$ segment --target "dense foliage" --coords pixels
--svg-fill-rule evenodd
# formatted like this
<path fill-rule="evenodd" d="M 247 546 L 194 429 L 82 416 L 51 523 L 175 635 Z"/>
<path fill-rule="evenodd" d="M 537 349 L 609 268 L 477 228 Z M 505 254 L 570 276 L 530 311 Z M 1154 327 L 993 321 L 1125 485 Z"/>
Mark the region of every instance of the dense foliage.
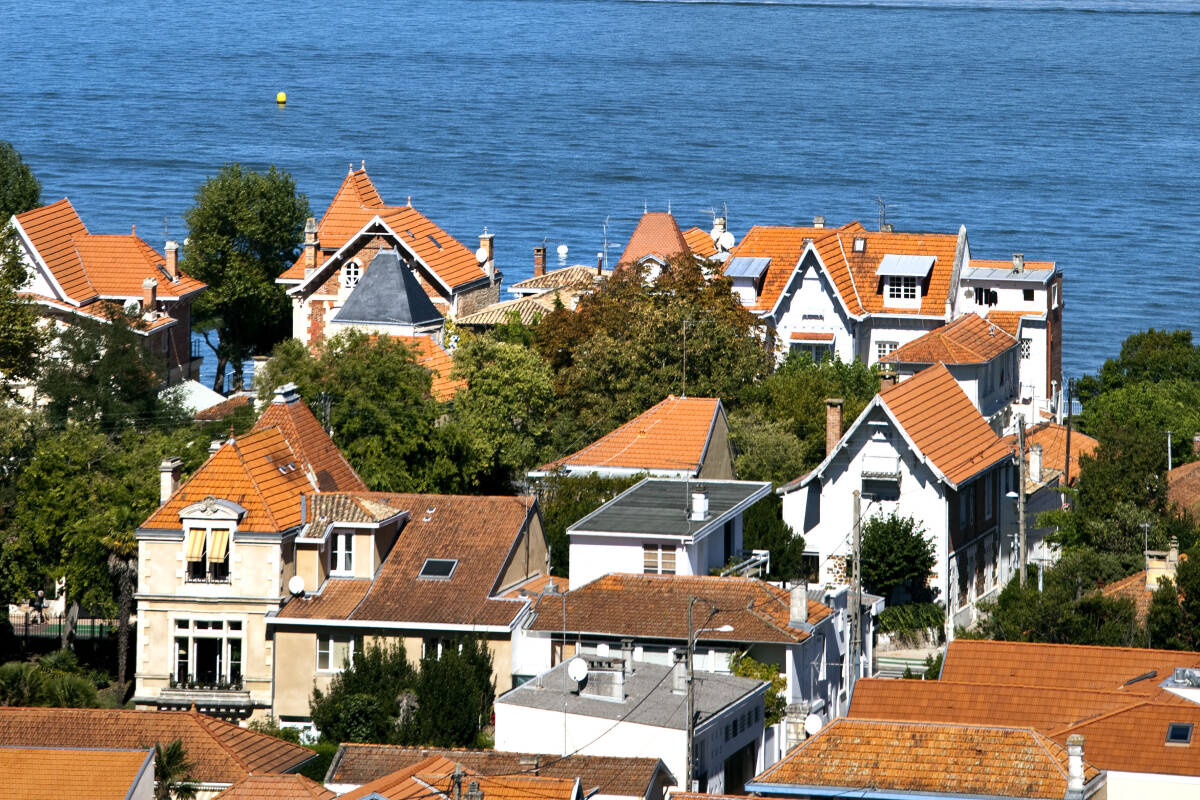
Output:
<path fill-rule="evenodd" d="M 925 602 L 933 599 L 933 592 L 928 583 L 936 561 L 934 544 L 917 521 L 912 518 L 892 514 L 888 516 L 875 516 L 866 520 L 861 526 L 861 572 L 863 586 L 867 591 L 884 597 L 889 605 L 897 605 L 911 601 Z"/>
<path fill-rule="evenodd" d="M 12 216 L 39 207 L 42 189 L 40 182 L 12 144 L 6 141 L 0 141 L 0 227 L 6 226 Z"/>
<path fill-rule="evenodd" d="M 757 661 L 744 652 L 734 654 L 730 661 L 730 670 L 733 675 L 763 681 L 769 684 L 765 697 L 764 725 L 768 727 L 782 721 L 785 715 L 787 704 L 787 678 L 775 665 Z"/>

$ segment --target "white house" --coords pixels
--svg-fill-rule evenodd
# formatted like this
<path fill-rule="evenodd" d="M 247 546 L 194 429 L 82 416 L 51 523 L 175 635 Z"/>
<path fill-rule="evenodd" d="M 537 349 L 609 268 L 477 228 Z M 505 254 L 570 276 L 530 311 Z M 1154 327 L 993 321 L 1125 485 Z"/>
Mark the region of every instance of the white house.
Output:
<path fill-rule="evenodd" d="M 580 657 L 564 663 L 498 697 L 494 705 L 496 750 L 576 753 L 587 755 L 659 757 L 683 785 L 687 778 L 687 671 L 683 658 L 668 666 L 630 660 L 586 659 Z M 762 760 L 765 682 L 697 670 L 693 679 L 694 725 L 694 754 L 693 787 L 702 792 L 741 793 L 745 782 L 767 765 Z M 586 675 L 575 670 L 586 665 Z"/>
<path fill-rule="evenodd" d="M 568 528 L 571 571 L 569 588 L 576 588 L 609 573 L 704 575 L 742 555 L 742 513 L 769 492 L 769 482 L 646 478 Z"/>
<path fill-rule="evenodd" d="M 945 366 L 939 364 L 885 389 L 872 400 L 817 468 L 777 490 L 783 496 L 783 519 L 801 536 L 819 565 L 819 583 L 836 585 L 846 583 L 854 529 L 853 491 L 860 490 L 862 519 L 893 514 L 915 518 L 935 546 L 936 558 L 932 585 L 947 605 L 949 624 L 968 626 L 976 619 L 975 603 L 1000 590 L 1013 570 L 1015 515 L 1005 495 L 1016 482 L 1010 446 L 992 430 Z"/>

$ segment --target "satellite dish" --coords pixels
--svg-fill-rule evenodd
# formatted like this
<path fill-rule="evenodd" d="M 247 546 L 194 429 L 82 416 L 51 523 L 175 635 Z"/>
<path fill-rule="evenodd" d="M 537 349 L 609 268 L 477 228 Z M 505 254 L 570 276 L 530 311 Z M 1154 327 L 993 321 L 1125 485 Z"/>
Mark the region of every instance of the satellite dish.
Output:
<path fill-rule="evenodd" d="M 136 299 L 131 298 L 124 301 L 123 307 L 126 314 L 137 314 L 140 310 L 140 302 Z"/>
<path fill-rule="evenodd" d="M 720 235 L 717 243 L 722 249 L 729 250 L 733 247 L 736 241 L 734 236 L 730 231 L 726 231 Z"/>
<path fill-rule="evenodd" d="M 479 263 L 485 263 L 488 258 L 488 253 L 487 248 L 481 247 L 476 250 L 475 254 Z"/>
<path fill-rule="evenodd" d="M 302 576 L 296 575 L 289 579 L 288 586 L 289 591 L 292 595 L 297 596 L 303 595 L 305 590 L 305 582 Z"/>
<path fill-rule="evenodd" d="M 804 729 L 807 736 L 812 736 L 818 733 L 823 726 L 823 721 L 819 715 L 814 713 L 807 716 L 804 723 Z"/>
<path fill-rule="evenodd" d="M 556 251 L 559 258 L 564 259 L 568 256 L 568 246 L 564 244 L 559 244 Z"/>
<path fill-rule="evenodd" d="M 583 658 L 576 656 L 568 661 L 567 666 L 567 672 L 569 677 L 577 683 L 581 683 L 587 678 L 588 672 L 587 662 Z"/>

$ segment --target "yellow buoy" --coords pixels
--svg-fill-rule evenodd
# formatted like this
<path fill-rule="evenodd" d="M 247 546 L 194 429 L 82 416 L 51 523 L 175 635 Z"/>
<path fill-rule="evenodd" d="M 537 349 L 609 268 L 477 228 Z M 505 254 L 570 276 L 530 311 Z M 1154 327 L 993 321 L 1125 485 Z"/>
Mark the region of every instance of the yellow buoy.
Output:
<path fill-rule="evenodd" d="M 287 100 L 287 96 L 285 92 L 281 91 L 276 94 L 276 100 L 277 104 L 282 105 L 286 104 Z"/>

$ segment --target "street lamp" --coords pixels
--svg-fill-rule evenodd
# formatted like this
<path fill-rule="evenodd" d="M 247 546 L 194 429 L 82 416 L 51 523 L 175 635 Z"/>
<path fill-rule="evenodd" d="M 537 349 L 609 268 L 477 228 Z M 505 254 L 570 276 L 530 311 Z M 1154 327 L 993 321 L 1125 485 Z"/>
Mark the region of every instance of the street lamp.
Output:
<path fill-rule="evenodd" d="M 707 624 L 719 610 L 713 602 L 693 596 L 689 598 L 688 613 L 688 638 L 686 656 L 687 683 L 686 702 L 686 727 L 687 737 L 686 750 L 685 791 L 693 791 L 695 715 L 694 708 L 694 652 L 697 635 L 704 632 L 731 632 L 735 629 L 729 624 L 713 627 L 703 627 L 695 629 L 693 615 L 694 606 L 698 600 L 703 600 L 710 605 L 711 610 L 702 625 Z"/>

